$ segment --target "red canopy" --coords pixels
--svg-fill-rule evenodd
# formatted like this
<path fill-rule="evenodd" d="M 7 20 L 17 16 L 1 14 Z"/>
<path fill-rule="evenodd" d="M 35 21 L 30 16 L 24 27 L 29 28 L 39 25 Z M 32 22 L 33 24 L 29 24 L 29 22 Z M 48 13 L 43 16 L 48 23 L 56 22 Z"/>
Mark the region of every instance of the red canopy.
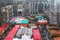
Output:
<path fill-rule="evenodd" d="M 33 36 L 34 40 L 41 40 L 41 36 L 40 33 L 38 29 L 34 29 L 33 32 Z"/>
<path fill-rule="evenodd" d="M 3 39 L 5 40 L 13 40 L 14 37 L 19 28 L 19 25 L 15 25 L 15 26 L 9 33 L 6 38 Z"/>
<path fill-rule="evenodd" d="M 3 24 L 0 28 L 0 32 L 3 31 L 7 26 L 8 28 L 8 24 L 4 23 L 6 24 Z"/>
<path fill-rule="evenodd" d="M 39 21 L 38 24 L 48 24 L 46 23 L 48 22 L 43 19 Z"/>

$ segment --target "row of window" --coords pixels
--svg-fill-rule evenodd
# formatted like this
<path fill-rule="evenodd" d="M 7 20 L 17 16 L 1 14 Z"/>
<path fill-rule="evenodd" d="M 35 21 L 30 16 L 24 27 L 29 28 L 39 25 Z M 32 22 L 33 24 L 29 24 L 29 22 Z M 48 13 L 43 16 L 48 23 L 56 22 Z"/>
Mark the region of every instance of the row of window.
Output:
<path fill-rule="evenodd" d="M 31 8 L 32 12 L 31 13 L 35 14 L 33 13 L 38 13 L 36 12 L 34 12 L 35 9 L 37 11 L 38 8 L 38 12 L 39 13 L 44 13 L 44 10 L 47 9 L 47 4 L 45 4 L 45 7 L 41 2 L 39 5 L 37 3 L 31 3 Z M 37 8 L 37 4 L 38 6 Z"/>
<path fill-rule="evenodd" d="M 37 12 L 32 11 L 31 14 L 37 14 Z"/>

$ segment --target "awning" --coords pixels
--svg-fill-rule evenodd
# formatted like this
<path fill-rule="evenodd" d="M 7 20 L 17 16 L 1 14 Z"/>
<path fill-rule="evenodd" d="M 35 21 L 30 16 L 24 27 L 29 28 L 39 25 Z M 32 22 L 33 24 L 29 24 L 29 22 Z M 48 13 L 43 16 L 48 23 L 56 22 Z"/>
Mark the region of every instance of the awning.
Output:
<path fill-rule="evenodd" d="M 14 21 L 18 24 L 28 24 L 29 20 L 25 18 L 18 18 Z"/>

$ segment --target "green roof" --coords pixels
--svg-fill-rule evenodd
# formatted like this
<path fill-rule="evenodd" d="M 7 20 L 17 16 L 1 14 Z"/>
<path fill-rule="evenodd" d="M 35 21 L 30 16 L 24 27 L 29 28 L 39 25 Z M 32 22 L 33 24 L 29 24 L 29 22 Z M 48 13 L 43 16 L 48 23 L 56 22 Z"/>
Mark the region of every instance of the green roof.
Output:
<path fill-rule="evenodd" d="M 38 20 L 44 19 L 44 16 L 40 16 L 39 15 Z"/>
<path fill-rule="evenodd" d="M 44 16 L 40 16 L 39 15 L 38 20 L 42 20 L 42 19 L 46 20 L 48 19 L 44 18 Z"/>

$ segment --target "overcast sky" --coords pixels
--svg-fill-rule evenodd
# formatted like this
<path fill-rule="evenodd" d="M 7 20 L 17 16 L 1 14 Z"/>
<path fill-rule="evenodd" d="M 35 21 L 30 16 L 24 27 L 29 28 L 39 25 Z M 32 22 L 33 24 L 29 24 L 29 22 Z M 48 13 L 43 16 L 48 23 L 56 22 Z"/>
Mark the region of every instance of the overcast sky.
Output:
<path fill-rule="evenodd" d="M 55 0 L 55 3 L 59 3 L 60 5 L 60 0 Z M 51 0 L 47 0 L 49 1 Z"/>
<path fill-rule="evenodd" d="M 57 3 L 60 3 L 60 0 L 56 0 Z"/>

